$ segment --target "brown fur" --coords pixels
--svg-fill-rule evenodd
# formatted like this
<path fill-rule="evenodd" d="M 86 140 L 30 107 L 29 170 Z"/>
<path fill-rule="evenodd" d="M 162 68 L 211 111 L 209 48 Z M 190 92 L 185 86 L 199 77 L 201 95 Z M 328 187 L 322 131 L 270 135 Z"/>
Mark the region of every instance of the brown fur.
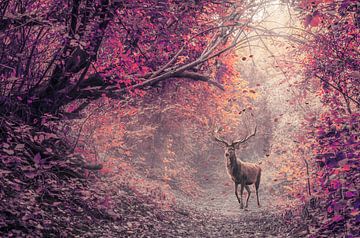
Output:
<path fill-rule="evenodd" d="M 254 127 L 254 132 L 243 139 L 234 141 L 230 143 L 225 140 L 218 137 L 214 134 L 214 139 L 219 142 L 223 143 L 225 147 L 225 151 L 226 165 L 227 171 L 230 177 L 233 181 L 235 185 L 235 194 L 237 198 L 241 208 L 243 208 L 243 201 L 242 196 L 244 188 L 247 190 L 248 194 L 245 207 L 248 207 L 248 201 L 251 193 L 249 185 L 254 184 L 255 186 L 258 206 L 260 206 L 258 192 L 259 187 L 261 178 L 261 169 L 259 165 L 252 163 L 242 161 L 236 158 L 236 154 L 235 151 L 238 146 L 248 140 L 256 134 L 257 126 Z M 241 194 L 240 199 L 237 191 L 239 183 L 241 186 Z"/>
<path fill-rule="evenodd" d="M 245 207 L 246 209 L 248 206 L 248 201 L 251 193 L 250 189 L 248 185 L 255 185 L 258 206 L 260 206 L 259 200 L 258 193 L 261 177 L 261 169 L 259 165 L 252 163 L 242 161 L 236 158 L 235 147 L 231 145 L 226 146 L 225 156 L 226 160 L 226 166 L 228 174 L 235 184 L 235 194 L 237 198 L 241 208 L 243 208 L 243 201 L 242 196 L 244 188 L 247 190 L 248 194 Z M 241 194 L 240 199 L 237 191 L 239 183 L 241 186 Z"/>

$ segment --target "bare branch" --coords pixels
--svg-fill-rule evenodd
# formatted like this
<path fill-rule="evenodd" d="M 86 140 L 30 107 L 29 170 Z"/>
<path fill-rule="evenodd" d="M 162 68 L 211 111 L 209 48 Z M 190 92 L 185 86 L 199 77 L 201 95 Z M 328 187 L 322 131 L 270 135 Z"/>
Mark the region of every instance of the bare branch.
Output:
<path fill-rule="evenodd" d="M 51 25 L 49 21 L 45 20 L 39 20 L 38 16 L 30 15 L 24 15 L 18 14 L 20 15 L 8 17 L 10 16 L 8 16 L 1 19 L 0 24 L 0 30 L 2 31 L 6 31 L 9 29 L 14 30 L 14 27 L 36 26 L 46 26 L 50 27 Z"/>
<path fill-rule="evenodd" d="M 159 75 L 161 73 L 166 69 L 172 65 L 176 60 L 180 54 L 181 54 L 184 49 L 184 45 L 175 55 L 172 59 L 157 71 L 152 74 L 151 77 L 155 77 Z"/>
<path fill-rule="evenodd" d="M 322 77 L 318 75 L 314 75 L 314 76 L 334 89 L 342 94 L 344 98 L 346 98 L 350 100 L 359 106 L 360 106 L 360 102 L 346 94 L 342 91 L 342 89 L 332 84 L 326 80 Z"/>
<path fill-rule="evenodd" d="M 81 167 L 87 170 L 101 170 L 103 167 L 103 165 L 101 164 L 83 164 Z"/>
<path fill-rule="evenodd" d="M 207 82 L 215 86 L 224 91 L 225 90 L 223 86 L 219 83 L 210 79 L 209 77 L 202 74 L 196 73 L 197 72 L 183 71 L 185 72 L 178 73 L 174 75 L 174 77 L 187 78 L 199 81 L 202 81 Z"/>

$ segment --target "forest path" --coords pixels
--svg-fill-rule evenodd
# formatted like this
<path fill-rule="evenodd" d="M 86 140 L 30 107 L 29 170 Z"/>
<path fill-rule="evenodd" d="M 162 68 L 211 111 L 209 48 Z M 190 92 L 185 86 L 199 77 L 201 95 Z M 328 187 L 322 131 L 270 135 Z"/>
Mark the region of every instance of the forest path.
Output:
<path fill-rule="evenodd" d="M 175 197 L 176 203 L 171 211 L 164 211 L 164 218 L 144 218 L 142 225 L 146 224 L 146 228 L 130 237 L 240 237 L 244 238 L 269 237 L 303 237 L 306 231 L 293 226 L 295 221 L 291 215 L 288 219 L 284 217 L 288 208 L 294 205 L 295 201 L 288 197 L 283 188 L 283 181 L 276 181 L 276 177 L 279 173 L 277 166 L 280 157 L 292 159 L 290 146 L 293 146 L 293 135 L 299 128 L 300 108 L 289 104 L 295 93 L 289 86 L 297 78 L 287 79 L 277 67 L 273 56 L 286 53 L 286 45 L 279 47 L 274 44 L 273 49 L 255 48 L 238 52 L 247 59 L 239 62 L 240 77 L 248 82 L 248 86 L 256 91 L 257 96 L 253 99 L 254 113 L 258 127 L 258 133 L 243 147 L 236 152 L 242 160 L 255 163 L 262 162 L 261 166 L 263 170 L 259 192 L 261 207 L 257 206 L 254 186 L 250 186 L 252 191 L 247 210 L 241 209 L 234 193 L 234 184 L 227 175 L 221 145 L 212 151 L 219 152 L 210 159 L 208 155 L 191 157 L 193 161 L 184 156 L 176 158 L 193 167 L 185 177 L 177 176 L 170 189 Z M 180 185 L 187 185 L 191 188 L 198 189 L 195 196 L 187 195 Z M 275 13 L 273 17 L 278 22 L 286 21 L 286 15 L 278 17 Z M 160 134 L 162 139 L 169 132 L 171 128 L 165 128 Z M 156 172 L 152 170 L 156 182 L 163 182 L 160 177 L 156 177 Z M 245 190 L 242 197 L 245 201 L 247 194 Z M 153 160 L 148 163 L 151 165 L 156 164 Z M 133 227 L 127 230 L 133 233 Z M 162 212 L 159 208 L 156 212 Z M 156 228 L 150 230 L 150 226 Z"/>
<path fill-rule="evenodd" d="M 225 194 L 222 196 L 218 196 L 221 192 L 219 188 L 213 187 L 215 188 L 207 190 L 204 197 L 193 200 L 185 201 L 187 210 L 195 211 L 192 217 L 200 217 L 200 222 L 196 225 L 198 231 L 188 237 L 247 237 L 251 238 L 260 237 L 292 237 L 287 234 L 290 232 L 290 224 L 285 221 L 281 212 L 276 207 L 272 206 L 271 197 L 264 194 L 260 191 L 261 207 L 258 207 L 256 203 L 256 197 L 254 188 L 251 188 L 252 192 L 247 209 L 241 209 L 231 186 L 230 192 Z M 245 201 L 247 194 L 245 191 L 243 197 Z M 188 227 L 190 231 L 195 228 Z"/>
<path fill-rule="evenodd" d="M 291 148 L 293 142 L 292 135 L 297 132 L 299 125 L 299 108 L 289 104 L 295 93 L 289 88 L 289 84 L 297 78 L 286 81 L 282 72 L 277 71 L 269 52 L 259 51 L 251 51 L 252 60 L 242 61 L 239 66 L 240 78 L 249 82 L 249 87 L 255 89 L 257 96 L 253 101 L 255 119 L 258 125 L 258 130 L 256 135 L 237 151 L 238 157 L 248 162 L 256 163 L 261 162 L 262 172 L 259 194 L 261 207 L 257 207 L 255 188 L 251 186 L 251 193 L 248 210 L 241 209 L 234 193 L 234 185 L 226 171 L 222 147 L 214 142 L 213 154 L 209 155 L 177 158 L 185 164 L 185 169 L 192 166 L 192 170 L 186 171 L 184 178 L 178 175 L 171 185 L 167 184 L 171 188 L 169 192 L 174 195 L 176 203 L 168 212 L 156 209 L 155 213 L 162 213 L 148 218 L 145 213 L 141 213 L 141 226 L 147 226 L 136 233 L 130 233 L 132 237 L 230 237 L 254 238 L 261 237 L 304 237 L 307 231 L 302 228 L 291 215 L 286 218 L 286 211 L 295 204 L 296 200 L 291 199 L 284 190 L 283 185 L 293 186 L 290 184 L 284 184 L 284 180 L 276 180 L 279 175 L 278 165 L 280 156 L 285 159 L 286 163 L 292 159 Z M 189 190 L 183 190 L 182 184 L 196 195 L 188 195 Z M 159 177 L 153 176 L 156 182 L 165 182 Z M 133 232 L 134 228 L 132 227 L 123 232 Z M 242 197 L 245 201 L 247 194 L 245 190 Z M 242 52 L 246 55 L 250 55 L 250 52 Z M 128 210 L 122 214 L 130 214 Z M 149 165 L 155 162 L 150 161 Z"/>
<path fill-rule="evenodd" d="M 196 198 L 181 198 L 181 202 L 187 207 L 199 213 L 203 218 L 205 233 L 198 237 L 300 237 L 305 236 L 306 230 L 294 226 L 294 220 L 284 218 L 287 209 L 298 202 L 287 196 L 282 187 L 283 183 L 274 179 L 279 172 L 276 165 L 280 156 L 286 156 L 290 159 L 292 158 L 291 149 L 293 145 L 293 136 L 299 129 L 303 109 L 290 103 L 297 93 L 290 86 L 297 78 L 286 78 L 283 72 L 276 67 L 277 62 L 271 54 L 280 55 L 287 52 L 284 46 L 265 50 L 261 48 L 254 48 L 249 52 L 240 52 L 245 56 L 252 55 L 251 59 L 241 62 L 239 66 L 240 77 L 248 82 L 250 87 L 254 88 L 258 95 L 253 101 L 255 117 L 258 125 L 258 134 L 248 142 L 246 146 L 237 151 L 238 157 L 248 162 L 257 163 L 261 161 L 262 173 L 259 195 L 261 207 L 257 207 L 255 188 L 251 185 L 251 196 L 249 200 L 249 206 L 247 210 L 241 209 L 234 193 L 234 185 L 226 172 L 224 158 L 219 158 L 221 163 L 213 161 L 211 166 L 200 169 L 199 176 L 209 177 L 207 181 L 202 185 L 202 191 L 200 196 Z M 248 194 L 245 190 L 243 196 L 244 202 Z"/>

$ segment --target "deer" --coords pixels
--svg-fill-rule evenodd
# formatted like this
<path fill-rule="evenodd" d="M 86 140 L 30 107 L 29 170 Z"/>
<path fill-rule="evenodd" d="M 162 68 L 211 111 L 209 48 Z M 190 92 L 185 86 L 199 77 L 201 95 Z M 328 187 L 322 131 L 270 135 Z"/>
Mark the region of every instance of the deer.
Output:
<path fill-rule="evenodd" d="M 240 205 L 240 209 L 244 209 L 243 200 L 243 192 L 244 188 L 247 190 L 248 194 L 246 201 L 245 210 L 248 206 L 248 203 L 251 193 L 249 185 L 255 184 L 258 208 L 260 205 L 258 191 L 260 183 L 261 175 L 261 169 L 259 165 L 254 163 L 245 162 L 241 160 L 236 157 L 236 149 L 238 149 L 241 144 L 247 141 L 256 134 L 257 126 L 255 126 L 253 133 L 247 136 L 243 139 L 235 140 L 230 143 L 216 135 L 217 129 L 214 134 L 214 139 L 218 142 L 222 143 L 225 147 L 225 156 L 227 173 L 234 183 L 235 185 L 235 194 Z M 238 187 L 239 183 L 241 185 L 240 192 L 240 199 L 238 193 Z"/>

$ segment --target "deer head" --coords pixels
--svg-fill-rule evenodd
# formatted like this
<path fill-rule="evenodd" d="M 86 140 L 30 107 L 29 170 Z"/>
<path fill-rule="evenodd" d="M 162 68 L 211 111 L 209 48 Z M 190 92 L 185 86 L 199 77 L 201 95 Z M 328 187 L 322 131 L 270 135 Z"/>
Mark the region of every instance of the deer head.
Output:
<path fill-rule="evenodd" d="M 235 154 L 235 150 L 239 148 L 240 144 L 244 143 L 248 140 L 253 136 L 255 136 L 257 130 L 257 126 L 256 124 L 253 133 L 249 135 L 242 139 L 235 140 L 230 143 L 224 139 L 221 138 L 217 136 L 218 129 L 214 131 L 214 139 L 217 141 L 222 143 L 225 147 L 225 157 L 228 158 L 236 158 Z"/>

